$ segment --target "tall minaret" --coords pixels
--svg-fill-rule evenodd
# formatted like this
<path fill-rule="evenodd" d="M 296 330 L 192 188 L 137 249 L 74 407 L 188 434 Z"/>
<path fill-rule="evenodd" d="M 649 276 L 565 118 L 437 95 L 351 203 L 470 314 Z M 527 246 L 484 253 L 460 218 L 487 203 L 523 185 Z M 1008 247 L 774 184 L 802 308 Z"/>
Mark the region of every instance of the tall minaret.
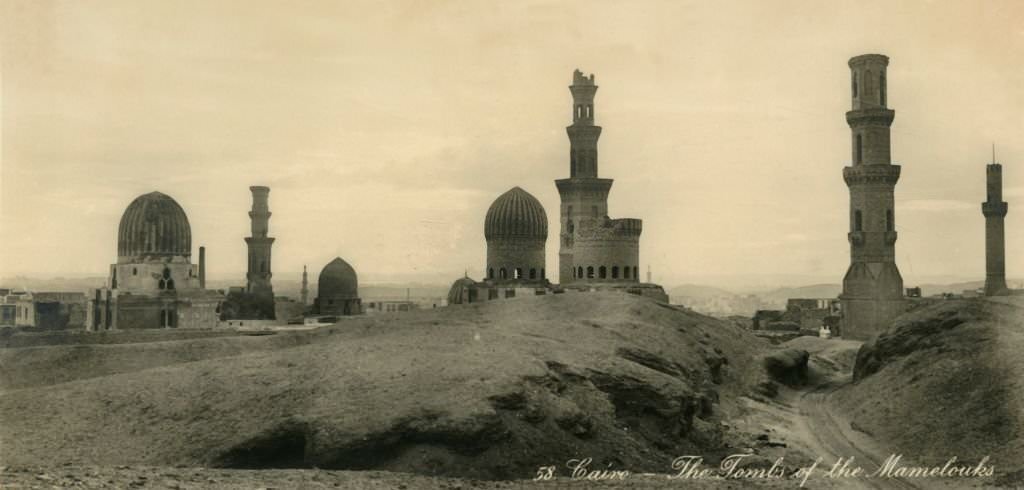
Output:
<path fill-rule="evenodd" d="M 894 210 L 894 188 L 899 178 L 901 167 L 892 164 L 890 152 L 890 127 L 894 119 L 894 111 L 887 108 L 886 55 L 866 54 L 849 59 L 851 71 L 852 110 L 845 114 L 851 130 L 852 165 L 843 169 L 843 177 L 850 191 L 849 238 L 851 253 L 851 264 L 843 280 L 843 291 L 840 296 L 843 312 L 842 336 L 850 338 L 864 339 L 887 328 L 891 320 L 905 311 L 902 277 L 895 263 L 895 243 L 897 239 Z"/>
<path fill-rule="evenodd" d="M 304 265 L 303 268 L 301 293 L 301 303 L 306 306 L 308 297 L 308 277 L 306 265 Z"/>
<path fill-rule="evenodd" d="M 595 125 L 594 97 L 597 89 L 593 74 L 586 76 L 579 70 L 573 72 L 573 83 L 569 88 L 573 97 L 572 116 L 573 123 L 566 128 L 570 143 L 570 178 L 555 181 L 561 197 L 560 222 L 561 226 L 560 241 L 559 282 L 565 285 L 581 278 L 574 277 L 574 232 L 582 219 L 600 219 L 608 215 L 607 199 L 613 180 L 598 178 L 598 163 L 597 144 L 602 128 Z"/>
<path fill-rule="evenodd" d="M 993 163 L 987 166 L 987 201 L 982 203 L 982 211 L 985 218 L 986 244 L 986 278 L 984 290 L 987 296 L 999 295 L 1008 293 L 1005 275 L 1005 255 L 1004 218 L 1008 211 L 1008 204 L 1002 200 L 1002 166 L 996 162 L 993 155 Z"/>
<path fill-rule="evenodd" d="M 273 297 L 273 292 L 271 282 L 271 247 L 275 239 L 268 236 L 268 222 L 271 215 L 268 206 L 268 197 L 270 189 L 264 186 L 250 186 L 253 200 L 249 215 L 251 219 L 251 237 L 245 237 L 248 248 L 247 292 L 258 295 Z"/>

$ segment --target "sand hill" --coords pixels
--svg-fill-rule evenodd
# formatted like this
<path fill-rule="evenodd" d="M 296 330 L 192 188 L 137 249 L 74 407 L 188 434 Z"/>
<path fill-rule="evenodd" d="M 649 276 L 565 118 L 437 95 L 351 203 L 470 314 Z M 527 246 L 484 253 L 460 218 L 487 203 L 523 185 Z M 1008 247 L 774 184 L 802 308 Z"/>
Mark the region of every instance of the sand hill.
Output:
<path fill-rule="evenodd" d="M 941 464 L 954 455 L 961 461 L 977 461 L 988 454 L 1004 483 L 1024 481 L 1024 357 L 1024 297 L 948 301 L 914 311 L 901 317 L 890 329 L 862 347 L 858 354 L 854 374 L 855 384 L 836 393 L 855 427 L 889 443 L 895 450 L 920 463 Z"/>
<path fill-rule="evenodd" d="M 562 464 L 567 455 L 586 454 L 603 468 L 609 465 L 634 471 L 666 471 L 673 456 L 689 451 L 724 454 L 720 421 L 737 411 L 737 396 L 747 391 L 762 374 L 754 359 L 765 344 L 734 325 L 690 312 L 681 311 L 643 298 L 615 293 L 589 293 L 533 297 L 350 320 L 314 331 L 285 333 L 264 337 L 224 337 L 141 343 L 81 345 L 0 349 L 0 437 L 5 465 L 62 464 L 126 465 L 373 469 L 483 478 L 530 478 L 542 464 Z"/>

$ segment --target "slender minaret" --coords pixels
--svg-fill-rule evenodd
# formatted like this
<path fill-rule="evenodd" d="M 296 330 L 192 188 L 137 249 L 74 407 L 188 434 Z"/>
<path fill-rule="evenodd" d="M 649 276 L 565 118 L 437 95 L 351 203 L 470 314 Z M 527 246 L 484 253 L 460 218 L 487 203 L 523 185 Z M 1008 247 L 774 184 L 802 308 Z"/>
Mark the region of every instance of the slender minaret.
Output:
<path fill-rule="evenodd" d="M 301 293 L 301 303 L 306 306 L 308 297 L 308 277 L 306 265 L 304 265 L 303 268 Z"/>
<path fill-rule="evenodd" d="M 268 206 L 268 197 L 270 188 L 262 186 L 254 186 L 250 187 L 252 194 L 252 208 L 249 214 L 251 221 L 251 236 L 245 238 L 248 248 L 247 292 L 258 295 L 273 298 L 273 292 L 271 282 L 271 247 L 275 238 L 268 237 L 269 219 L 271 215 Z"/>
<path fill-rule="evenodd" d="M 887 92 L 886 73 L 888 57 L 877 54 L 866 54 L 850 59 L 852 100 L 852 110 L 845 114 L 851 130 L 852 165 L 843 169 L 843 176 L 850 192 L 849 236 L 851 263 L 843 281 L 843 291 L 840 296 L 843 312 L 842 335 L 849 338 L 864 339 L 887 328 L 891 320 L 904 311 L 903 281 L 895 262 L 895 243 L 897 239 L 894 211 L 894 188 L 900 176 L 901 167 L 892 164 L 890 150 L 890 127 L 894 119 L 894 111 L 887 108 Z"/>
<path fill-rule="evenodd" d="M 987 183 L 987 200 L 982 203 L 982 211 L 985 218 L 985 224 L 986 238 L 985 242 L 986 260 L 986 278 L 984 290 L 987 296 L 999 295 L 1008 293 L 1005 275 L 1005 252 L 1004 219 L 1008 211 L 1008 204 L 1002 200 L 1002 166 L 996 162 L 993 154 L 993 163 L 988 165 L 986 169 Z"/>

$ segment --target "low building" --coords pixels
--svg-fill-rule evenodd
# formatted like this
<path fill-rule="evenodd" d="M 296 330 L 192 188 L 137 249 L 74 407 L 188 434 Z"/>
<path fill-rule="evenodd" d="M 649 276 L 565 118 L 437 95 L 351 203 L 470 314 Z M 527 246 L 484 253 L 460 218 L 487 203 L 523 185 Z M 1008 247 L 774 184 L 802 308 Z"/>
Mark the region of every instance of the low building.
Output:
<path fill-rule="evenodd" d="M 419 303 L 409 300 L 386 300 L 374 300 L 363 303 L 365 314 L 375 314 L 397 312 L 405 312 L 419 309 Z"/>
<path fill-rule="evenodd" d="M 14 325 L 20 327 L 51 329 L 82 328 L 85 324 L 87 300 L 84 294 L 75 292 L 33 292 L 21 296 L 14 302 Z"/>

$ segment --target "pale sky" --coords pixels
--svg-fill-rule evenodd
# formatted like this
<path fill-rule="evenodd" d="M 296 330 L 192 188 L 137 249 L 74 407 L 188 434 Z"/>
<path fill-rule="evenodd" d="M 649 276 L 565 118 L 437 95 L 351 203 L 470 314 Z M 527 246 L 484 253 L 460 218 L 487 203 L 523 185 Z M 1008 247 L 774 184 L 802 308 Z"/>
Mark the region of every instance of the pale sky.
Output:
<path fill-rule="evenodd" d="M 668 285 L 733 276 L 799 277 L 801 281 L 840 282 L 848 264 L 848 192 L 840 173 L 850 159 L 850 132 L 843 115 L 850 107 L 848 58 L 865 53 L 888 54 L 889 106 L 897 112 L 892 134 L 894 163 L 904 166 L 896 191 L 897 261 L 908 285 L 937 277 L 980 279 L 984 273 L 984 174 L 993 142 L 1005 173 L 1007 275 L 1024 274 L 1024 1 L 736 1 L 400 1 L 388 2 L 68 1 L 1 1 L 0 276 L 104 275 L 116 256 L 116 232 L 122 211 L 137 195 L 158 190 L 176 198 L 190 217 L 194 247 L 207 246 L 209 276 L 244 280 L 250 185 L 269 185 L 275 277 L 297 278 L 304 263 L 315 273 L 334 256 L 342 256 L 368 281 L 481 275 L 485 257 L 483 219 L 491 200 L 518 184 L 541 200 L 549 215 L 548 271 L 557 271 L 558 195 L 552 180 L 568 176 L 571 74 L 577 68 L 596 75 L 601 176 L 615 179 L 608 205 L 611 218 L 642 218 L 641 269 L 651 264 L 655 279 Z"/>

